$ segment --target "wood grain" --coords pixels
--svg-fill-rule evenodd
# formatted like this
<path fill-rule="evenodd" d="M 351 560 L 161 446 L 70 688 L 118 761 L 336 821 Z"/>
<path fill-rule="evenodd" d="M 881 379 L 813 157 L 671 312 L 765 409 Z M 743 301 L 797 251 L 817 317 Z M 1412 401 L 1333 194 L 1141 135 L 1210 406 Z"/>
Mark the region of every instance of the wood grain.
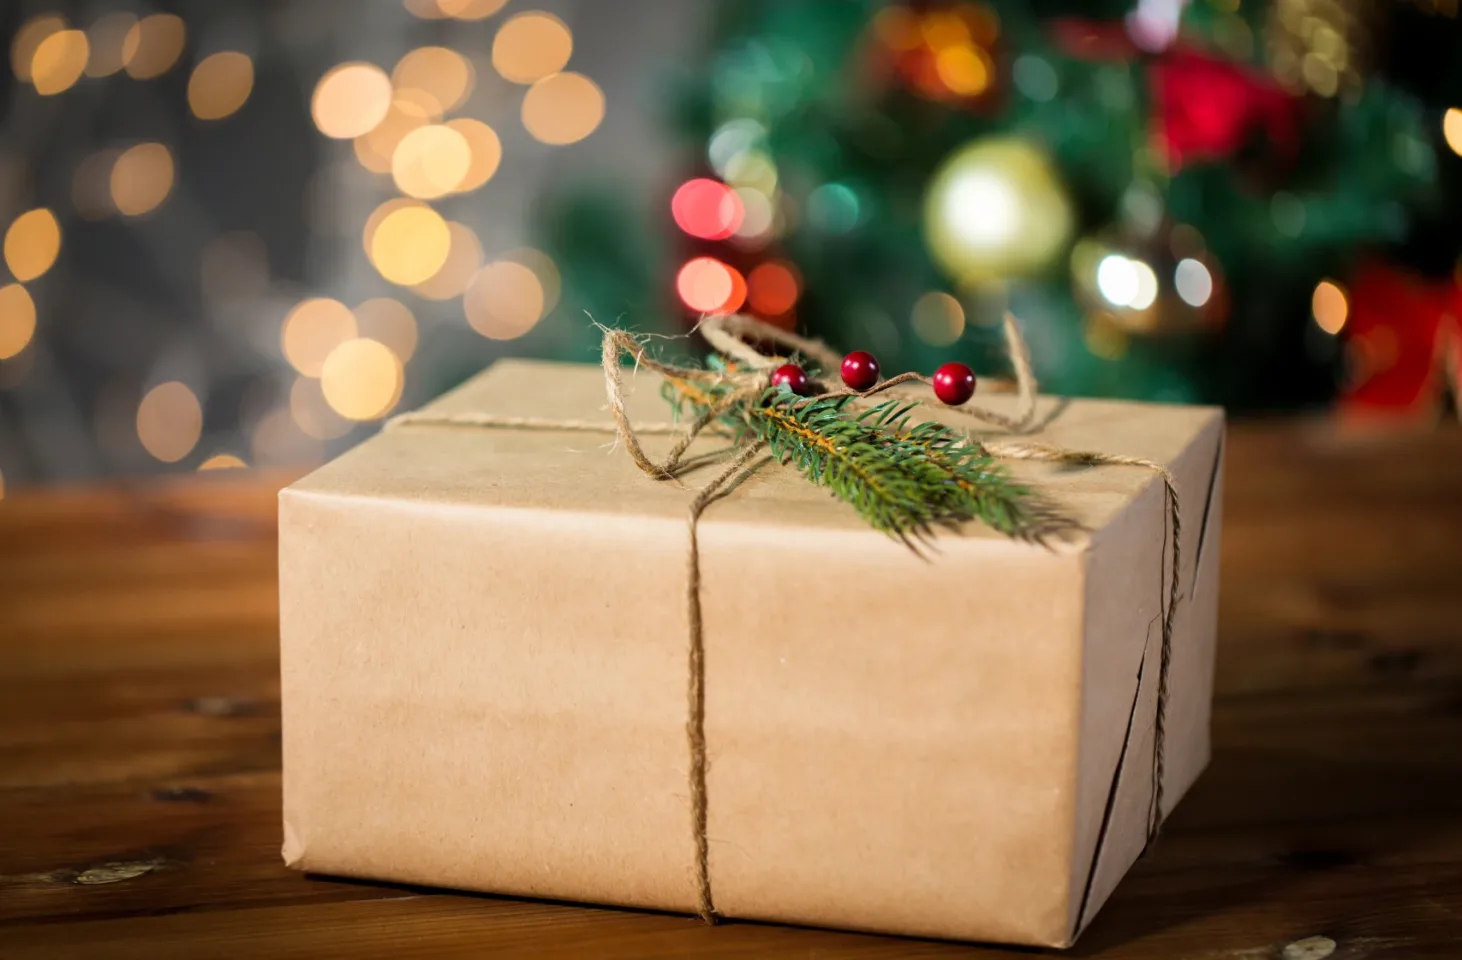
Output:
<path fill-rule="evenodd" d="M 279 748 L 274 513 L 279 477 L 242 474 L 117 488 L 12 493 L 0 505 L 0 957 L 312 957 L 340 953 L 364 956 L 820 957 L 1022 957 L 1031 951 L 740 923 L 708 928 L 682 917 L 305 877 L 284 869 L 279 857 Z M 1329 955 L 1338 959 L 1462 957 L 1462 437 L 1456 430 L 1377 443 L 1340 442 L 1296 424 L 1236 427 L 1230 435 L 1213 764 L 1174 816 L 1158 846 L 1135 867 L 1073 953 L 1074 957 L 1257 959 Z"/>

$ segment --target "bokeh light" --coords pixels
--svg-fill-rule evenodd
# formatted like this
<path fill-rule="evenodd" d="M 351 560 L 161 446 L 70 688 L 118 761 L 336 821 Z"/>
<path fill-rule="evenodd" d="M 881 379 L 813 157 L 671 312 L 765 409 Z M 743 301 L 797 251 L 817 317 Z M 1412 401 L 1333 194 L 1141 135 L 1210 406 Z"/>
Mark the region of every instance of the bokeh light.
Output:
<path fill-rule="evenodd" d="M 398 96 L 409 92 L 430 99 L 434 106 L 433 115 L 439 116 L 453 110 L 462 104 L 471 93 L 474 83 L 474 71 L 470 62 L 458 52 L 438 46 L 416 48 L 403 56 L 392 71 L 391 80 Z"/>
<path fill-rule="evenodd" d="M 12 222 L 5 234 L 3 248 L 5 262 L 15 280 L 27 282 L 42 276 L 54 263 L 60 250 L 61 236 L 58 221 L 49 209 L 38 208 L 23 213 Z"/>
<path fill-rule="evenodd" d="M 767 261 L 756 266 L 747 277 L 749 305 L 753 311 L 765 317 L 776 317 L 787 313 L 794 307 L 800 293 L 800 281 L 794 267 L 789 263 L 778 261 Z"/>
<path fill-rule="evenodd" d="M 403 0 L 403 6 L 413 15 L 423 19 L 443 19 L 447 17 L 446 13 L 442 10 L 440 0 Z"/>
<path fill-rule="evenodd" d="M 391 102 L 384 118 L 370 130 L 354 139 L 354 151 L 361 165 L 372 172 L 387 174 L 391 173 L 395 151 L 404 137 L 428 123 L 428 118 L 417 106 L 407 99 L 399 97 Z"/>
<path fill-rule="evenodd" d="M 1212 274 L 1206 265 L 1199 260 L 1192 258 L 1185 258 L 1176 265 L 1174 276 L 1174 285 L 1180 299 L 1191 306 L 1202 307 L 1211 299 L 1214 285 Z"/>
<path fill-rule="evenodd" d="M 349 432 L 353 423 L 338 414 L 326 399 L 321 380 L 303 376 L 297 378 L 291 388 L 289 406 L 291 417 L 302 432 L 315 439 L 326 440 L 337 438 Z"/>
<path fill-rule="evenodd" d="M 947 46 L 939 50 L 935 59 L 935 67 L 940 81 L 952 92 L 960 96 L 974 97 L 984 93 L 989 86 L 993 75 L 993 67 L 987 54 L 981 49 L 965 44 Z"/>
<path fill-rule="evenodd" d="M 1450 149 L 1458 155 L 1462 157 L 1462 108 L 1453 107 L 1446 110 L 1443 119 L 1443 133 L 1445 141 Z"/>
<path fill-rule="evenodd" d="M 110 180 L 112 170 L 122 151 L 115 149 L 105 149 L 88 155 L 77 166 L 72 181 L 72 200 L 79 214 L 87 220 L 99 220 L 117 212 L 111 196 Z"/>
<path fill-rule="evenodd" d="M 534 248 L 519 248 L 500 255 L 497 260 L 517 263 L 523 265 L 533 272 L 538 281 L 542 297 L 542 315 L 547 316 L 558 303 L 561 292 L 561 279 L 557 266 L 547 254 Z"/>
<path fill-rule="evenodd" d="M 437 6 L 444 15 L 463 21 L 472 21 L 484 19 L 495 13 L 505 5 L 508 0 L 437 0 Z"/>
<path fill-rule="evenodd" d="M 331 352 L 342 343 L 356 337 L 358 332 L 355 315 L 340 301 L 328 298 L 310 298 L 299 303 L 287 316 L 282 327 L 281 342 L 284 356 L 299 374 L 309 377 L 321 377 L 325 361 Z"/>
<path fill-rule="evenodd" d="M 437 212 L 423 204 L 411 204 L 391 211 L 385 215 L 371 233 L 368 244 L 369 258 L 380 274 L 390 282 L 405 286 L 422 283 L 436 274 L 446 262 L 451 248 L 451 234 L 446 222 Z"/>
<path fill-rule="evenodd" d="M 425 299 L 441 301 L 461 296 L 482 264 L 483 254 L 479 239 L 469 227 L 457 222 L 449 222 L 450 248 L 447 258 L 439 270 L 428 279 L 411 287 L 412 291 Z"/>
<path fill-rule="evenodd" d="M 501 142 L 496 132 L 487 124 L 472 118 L 457 118 L 445 124 L 464 138 L 470 150 L 470 163 L 466 174 L 456 188 L 456 192 L 469 192 L 482 186 L 489 181 L 498 170 L 502 156 Z"/>
<path fill-rule="evenodd" d="M 498 260 L 483 267 L 473 278 L 464 297 L 464 312 L 472 328 L 487 338 L 495 340 L 512 340 L 529 332 L 544 315 L 546 301 L 543 286 L 534 270 L 522 263 L 509 260 Z"/>
<path fill-rule="evenodd" d="M 325 136 L 337 139 L 356 138 L 371 131 L 384 119 L 393 102 L 391 80 L 381 68 L 366 62 L 349 62 L 338 65 L 327 72 L 318 83 L 312 97 L 312 115 L 317 127 Z"/>
<path fill-rule="evenodd" d="M 186 41 L 186 26 L 181 18 L 171 14 L 154 14 L 143 18 L 131 26 L 124 38 L 122 49 L 122 59 L 129 76 L 138 79 L 148 79 L 159 76 L 171 68 L 182 54 Z"/>
<path fill-rule="evenodd" d="M 137 18 L 133 13 L 125 11 L 115 11 L 101 16 L 91 24 L 87 31 L 87 36 L 90 52 L 85 71 L 86 76 L 95 78 L 111 76 L 124 68 L 124 49 L 128 33 L 137 22 Z"/>
<path fill-rule="evenodd" d="M 947 292 L 939 291 L 927 291 L 914 302 L 911 314 L 911 325 L 915 334 L 920 340 L 933 346 L 947 346 L 957 341 L 963 335 L 966 323 L 965 311 L 959 301 Z"/>
<path fill-rule="evenodd" d="M 295 423 L 288 408 L 279 408 L 270 411 L 262 416 L 254 423 L 250 432 L 250 446 L 253 459 L 256 463 L 288 463 L 296 465 L 305 462 L 313 462 L 321 458 L 323 451 L 321 442 L 304 434 Z"/>
<path fill-rule="evenodd" d="M 167 147 L 158 143 L 143 143 L 129 148 L 118 156 L 111 170 L 110 185 L 112 200 L 117 210 L 128 216 L 138 216 L 149 212 L 161 204 L 171 192 L 174 179 L 174 166 L 171 154 Z"/>
<path fill-rule="evenodd" d="M 11 57 L 12 69 L 17 79 L 29 83 L 32 79 L 32 64 L 37 51 L 41 44 L 52 35 L 66 29 L 66 22 L 60 15 L 46 13 L 37 15 L 29 19 L 16 31 L 11 43 Z"/>
<path fill-rule="evenodd" d="M 323 394 L 330 407 L 341 416 L 356 421 L 376 420 L 387 414 L 399 400 L 403 386 L 404 374 L 401 362 L 389 348 L 374 340 L 359 338 L 346 341 L 335 348 L 326 359 L 321 376 Z"/>
<path fill-rule="evenodd" d="M 599 125 L 605 114 L 605 97 L 596 83 L 581 74 L 569 72 L 555 74 L 533 84 L 525 95 L 522 106 L 522 118 L 525 127 L 534 138 L 546 144 L 561 145 L 577 142 L 589 136 Z"/>
<path fill-rule="evenodd" d="M 735 269 L 712 257 L 697 257 L 684 264 L 677 275 L 676 288 L 681 299 L 690 310 L 701 313 L 729 313 L 739 309 L 746 293 L 745 281 Z"/>
<path fill-rule="evenodd" d="M 671 205 L 672 215 L 677 225 L 689 235 L 708 240 L 723 240 L 735 234 L 741 225 L 745 212 L 740 198 L 734 190 L 719 181 L 706 178 L 697 178 L 682 184 L 672 196 Z"/>
<path fill-rule="evenodd" d="M 742 221 L 736 232 L 736 236 L 742 240 L 759 241 L 765 238 L 772 230 L 776 221 L 776 211 L 771 197 L 760 190 L 748 187 L 736 188 L 736 193 L 741 203 L 743 214 Z"/>
<path fill-rule="evenodd" d="M 238 111 L 248 99 L 254 85 L 254 70 L 252 60 L 245 53 L 234 51 L 222 51 L 210 55 L 198 63 L 190 77 L 187 94 L 189 106 L 195 116 L 205 120 L 222 119 Z"/>
<path fill-rule="evenodd" d="M 49 35 L 37 46 L 31 65 L 31 80 L 40 95 L 56 95 L 72 87 L 82 75 L 88 62 L 89 46 L 85 33 L 79 30 L 60 30 Z"/>
<path fill-rule="evenodd" d="M 0 360 L 7 360 L 20 354 L 30 343 L 36 329 L 36 310 L 32 298 L 23 286 L 17 283 L 0 286 Z"/>
<path fill-rule="evenodd" d="M 403 137 L 393 153 L 391 171 L 396 186 L 403 194 L 423 199 L 437 198 L 454 191 L 466 178 L 472 164 L 472 152 L 466 138 L 457 130 L 445 125 L 431 124 L 412 130 Z"/>
<path fill-rule="evenodd" d="M 168 381 L 154 387 L 146 393 L 138 407 L 136 422 L 138 437 L 146 451 L 161 462 L 172 463 L 181 460 L 192 451 L 201 436 L 202 424 L 202 409 L 197 397 L 189 387 L 179 381 Z"/>
<path fill-rule="evenodd" d="M 530 84 L 561 71 L 569 61 L 573 47 L 572 33 L 559 17 L 542 11 L 531 11 L 515 15 L 504 23 L 495 36 L 491 52 L 493 66 L 504 79 L 521 84 Z"/>
<path fill-rule="evenodd" d="M 1316 324 L 1326 333 L 1336 335 L 1343 329 L 1348 317 L 1348 299 L 1344 290 L 1336 282 L 1325 280 L 1317 284 L 1312 296 L 1312 311 Z"/>
<path fill-rule="evenodd" d="M 416 319 L 410 309 L 398 300 L 387 297 L 369 299 L 357 305 L 354 309 L 360 336 L 380 342 L 389 348 L 403 364 L 409 362 L 415 352 L 418 341 L 418 328 Z"/>
<path fill-rule="evenodd" d="M 247 464 L 238 456 L 226 453 L 212 455 L 199 464 L 198 471 L 203 472 L 208 471 L 246 468 Z"/>

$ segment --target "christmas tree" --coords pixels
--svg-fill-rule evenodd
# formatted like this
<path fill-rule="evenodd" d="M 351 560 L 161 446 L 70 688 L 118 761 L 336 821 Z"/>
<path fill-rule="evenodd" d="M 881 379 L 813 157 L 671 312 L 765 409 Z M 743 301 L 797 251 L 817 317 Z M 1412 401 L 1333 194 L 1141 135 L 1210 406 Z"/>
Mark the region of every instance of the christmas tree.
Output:
<path fill-rule="evenodd" d="M 1007 309 L 1022 318 L 1044 389 L 1068 394 L 1225 403 L 1238 409 L 1294 407 L 1345 395 L 1355 404 L 1431 412 L 1456 339 L 1448 339 L 1448 311 L 1457 315 L 1458 173 L 1462 134 L 1462 73 L 1446 53 L 1462 44 L 1455 4 L 1378 4 L 1341 0 L 1150 2 L 1111 4 L 741 1 L 723 4 L 697 69 L 672 83 L 666 115 L 688 147 L 684 179 L 666 186 L 661 210 L 629 210 L 605 184 L 557 196 L 545 217 L 550 243 L 583 310 L 648 329 L 683 333 L 705 314 L 745 312 L 847 348 L 873 350 L 888 369 L 929 370 L 952 359 L 992 372 L 1000 368 L 1000 318 Z"/>

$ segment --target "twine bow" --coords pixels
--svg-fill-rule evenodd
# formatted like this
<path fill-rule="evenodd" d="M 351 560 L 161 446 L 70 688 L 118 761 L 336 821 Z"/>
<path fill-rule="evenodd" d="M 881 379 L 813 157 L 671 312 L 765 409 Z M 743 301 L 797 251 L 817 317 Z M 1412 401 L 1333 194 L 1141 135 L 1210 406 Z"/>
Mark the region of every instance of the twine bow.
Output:
<path fill-rule="evenodd" d="M 685 465 L 683 457 L 695 439 L 731 408 L 766 391 L 770 370 L 788 361 L 785 356 L 763 354 L 753 344 L 770 344 L 805 358 L 824 370 L 837 369 L 841 358 L 820 341 L 804 338 L 752 318 L 732 315 L 707 318 L 698 329 L 714 349 L 731 363 L 725 371 L 670 365 L 650 356 L 641 340 L 626 331 L 604 328 L 601 356 L 607 399 L 614 423 L 587 420 L 500 416 L 475 412 L 443 415 L 413 412 L 388 420 L 386 430 L 409 426 L 441 426 L 615 433 L 636 465 L 652 479 L 678 481 Z M 1165 466 L 1153 460 L 1089 451 L 1075 451 L 1023 439 L 1035 426 L 1037 386 L 1025 341 L 1014 318 L 1007 313 L 1002 328 L 1014 375 L 1018 409 L 1013 417 L 971 404 L 948 409 L 1007 431 L 1013 439 L 980 441 L 984 451 L 998 458 L 1062 463 L 1075 466 L 1129 465 L 1149 470 L 1162 477 L 1173 535 L 1168 600 L 1162 616 L 1160 660 L 1154 730 L 1153 795 L 1147 842 L 1155 840 L 1163 821 L 1165 726 L 1174 619 L 1180 593 L 1180 511 L 1175 479 Z M 716 476 L 698 490 L 689 505 L 685 597 L 688 625 L 687 737 L 690 757 L 689 778 L 698 912 L 708 923 L 716 920 L 709 867 L 704 645 L 697 522 L 709 504 L 753 469 L 753 463 L 767 443 L 748 437 Z M 687 423 L 632 423 L 624 405 L 621 359 L 627 355 L 637 364 L 675 382 L 726 387 L 723 397 Z M 867 391 L 830 390 L 810 396 L 808 400 L 848 398 L 856 402 L 913 382 L 929 384 L 929 378 L 909 371 L 884 380 Z M 647 456 L 638 438 L 648 435 L 672 435 L 677 438 L 664 459 L 658 462 Z"/>

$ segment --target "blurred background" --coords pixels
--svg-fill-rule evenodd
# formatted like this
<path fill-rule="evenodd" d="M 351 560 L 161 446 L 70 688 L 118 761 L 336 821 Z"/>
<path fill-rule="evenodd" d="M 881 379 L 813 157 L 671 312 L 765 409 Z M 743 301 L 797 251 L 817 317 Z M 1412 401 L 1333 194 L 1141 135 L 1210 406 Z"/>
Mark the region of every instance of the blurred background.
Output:
<path fill-rule="evenodd" d="M 825 0 L 201 0 L 148 5 L 120 0 L 7 0 L 0 13 L 9 69 L 0 81 L 0 487 L 159 472 L 318 463 L 504 355 L 595 360 L 595 319 L 647 332 L 686 333 L 703 314 L 740 311 L 879 356 L 886 374 L 959 359 L 998 372 L 998 317 L 1012 309 L 1026 325 L 1038 374 L 1048 392 L 1224 404 L 1237 414 L 1294 410 L 1371 430 L 1427 427 L 1452 410 L 1462 347 L 1462 24 L 1456 0 L 1132 0 L 1094 3 Z"/>

